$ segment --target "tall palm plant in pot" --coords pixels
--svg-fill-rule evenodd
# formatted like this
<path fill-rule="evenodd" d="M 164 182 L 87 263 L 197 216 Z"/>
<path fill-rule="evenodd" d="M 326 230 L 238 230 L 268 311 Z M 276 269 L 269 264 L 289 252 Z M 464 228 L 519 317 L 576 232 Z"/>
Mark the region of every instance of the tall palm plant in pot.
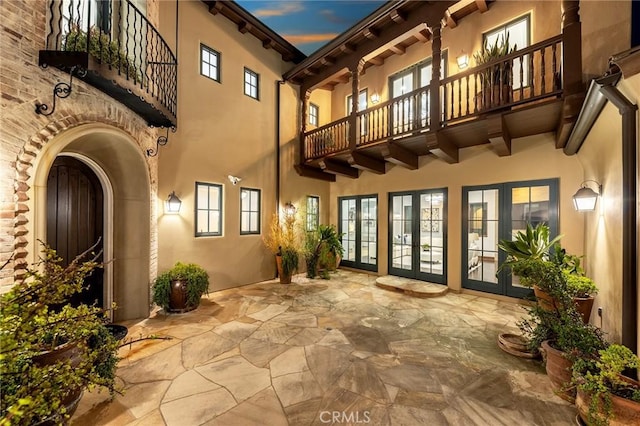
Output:
<path fill-rule="evenodd" d="M 473 55 L 477 67 L 482 67 L 486 64 L 492 64 L 482 69 L 479 73 L 480 78 L 481 90 L 476 96 L 476 109 L 479 110 L 491 108 L 507 103 L 511 101 L 511 76 L 512 64 L 508 61 L 500 61 L 500 59 L 516 51 L 518 46 L 510 47 L 509 40 L 509 33 L 504 37 L 497 37 L 492 45 L 485 38 L 481 49 Z"/>

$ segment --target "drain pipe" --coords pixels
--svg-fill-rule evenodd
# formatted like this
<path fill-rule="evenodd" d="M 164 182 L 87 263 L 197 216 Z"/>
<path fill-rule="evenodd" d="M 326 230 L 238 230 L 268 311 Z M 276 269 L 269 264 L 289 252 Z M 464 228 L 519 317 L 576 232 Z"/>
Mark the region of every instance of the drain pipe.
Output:
<path fill-rule="evenodd" d="M 276 90 L 275 105 L 276 114 L 275 119 L 275 151 L 276 169 L 275 173 L 276 177 L 275 186 L 275 202 L 276 214 L 278 214 L 278 221 L 280 216 L 279 213 L 281 185 L 281 179 L 280 175 L 281 169 L 281 157 L 280 159 L 281 152 L 280 145 L 281 141 L 280 128 L 280 113 L 281 93 L 281 89 L 285 82 L 283 79 L 275 81 Z M 274 278 L 278 276 L 277 265 L 274 274 Z"/>
<path fill-rule="evenodd" d="M 637 159 L 636 121 L 637 105 L 631 103 L 614 85 L 605 85 L 600 88 L 600 92 L 617 108 L 622 117 L 622 193 L 623 197 L 622 214 L 623 245 L 622 250 L 623 275 L 622 280 L 623 287 L 622 298 L 622 344 L 637 352 L 638 313 L 637 309 L 638 297 L 637 289 L 638 277 L 637 262 L 638 258 L 637 245 L 638 240 L 637 205 L 637 182 L 638 178 Z"/>

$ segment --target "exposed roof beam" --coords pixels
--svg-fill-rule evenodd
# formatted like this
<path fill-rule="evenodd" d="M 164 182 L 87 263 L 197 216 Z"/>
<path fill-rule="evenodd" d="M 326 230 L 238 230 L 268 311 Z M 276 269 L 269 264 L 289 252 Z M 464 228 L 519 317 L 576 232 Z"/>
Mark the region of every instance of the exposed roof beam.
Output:
<path fill-rule="evenodd" d="M 335 160 L 326 159 L 320 161 L 319 164 L 323 171 L 327 173 L 336 174 L 355 179 L 359 177 L 360 171 L 357 169 L 345 164 L 334 161 Z"/>
<path fill-rule="evenodd" d="M 371 27 L 370 27 L 363 30 L 363 34 L 366 38 L 371 40 L 375 39 L 379 37 L 379 31 Z"/>
<path fill-rule="evenodd" d="M 353 167 L 358 169 L 372 172 L 378 174 L 383 174 L 386 172 L 386 168 L 385 161 L 374 158 L 371 157 L 359 152 L 352 152 L 348 159 L 349 164 Z"/>
<path fill-rule="evenodd" d="M 382 148 L 382 155 L 386 161 L 406 168 L 412 170 L 418 169 L 418 155 L 411 151 L 399 145 L 392 143 L 387 143 Z"/>
<path fill-rule="evenodd" d="M 431 38 L 431 33 L 429 29 L 428 28 L 417 32 L 414 36 L 419 42 L 425 43 L 429 42 Z"/>
<path fill-rule="evenodd" d="M 224 6 L 223 1 L 215 1 L 214 3 L 209 6 L 209 12 L 214 15 L 218 14 L 219 12 L 223 10 Z"/>
<path fill-rule="evenodd" d="M 482 13 L 486 12 L 488 10 L 488 6 L 487 5 L 486 0 L 475 0 L 476 5 L 479 11 Z"/>
<path fill-rule="evenodd" d="M 449 140 L 446 137 L 441 131 L 434 133 L 427 134 L 427 146 L 432 154 L 448 163 L 453 164 L 459 162 L 459 148 Z"/>
<path fill-rule="evenodd" d="M 404 54 L 406 52 L 406 48 L 404 46 L 400 45 L 394 45 L 396 46 L 392 46 L 388 49 L 391 51 L 395 54 L 400 55 Z"/>
<path fill-rule="evenodd" d="M 339 83 L 344 84 L 348 83 L 350 81 L 350 77 L 349 73 L 347 73 L 342 75 L 336 79 Z"/>
<path fill-rule="evenodd" d="M 394 22 L 399 23 L 405 22 L 407 18 L 406 13 L 403 12 L 396 9 L 391 12 L 390 15 L 391 18 Z"/>
<path fill-rule="evenodd" d="M 248 23 L 245 21 L 241 21 L 238 25 L 238 31 L 242 33 L 242 34 L 246 34 L 248 32 L 252 29 L 252 25 Z"/>
<path fill-rule="evenodd" d="M 511 137 L 507 126 L 503 114 L 493 114 L 488 117 L 486 122 L 487 124 L 488 139 L 495 152 L 501 157 L 507 156 L 511 156 Z"/>
<path fill-rule="evenodd" d="M 452 29 L 456 27 L 457 27 L 457 22 L 455 19 L 448 10 L 446 12 L 445 10 L 445 15 L 442 20 L 443 26 L 446 26 Z"/>
<path fill-rule="evenodd" d="M 334 174 L 326 173 L 319 169 L 305 165 L 295 165 L 294 167 L 298 175 L 305 177 L 317 179 L 325 181 L 334 182 L 336 181 L 336 177 Z"/>
<path fill-rule="evenodd" d="M 369 59 L 366 61 L 376 66 L 380 66 L 384 64 L 384 59 L 380 57 L 374 57 Z"/>
<path fill-rule="evenodd" d="M 327 57 L 320 59 L 321 64 L 327 66 L 333 65 L 335 62 L 335 60 L 331 58 Z"/>
<path fill-rule="evenodd" d="M 276 47 L 274 46 L 276 45 L 274 41 L 268 38 L 264 40 L 262 44 L 265 49 L 268 49 Z"/>
<path fill-rule="evenodd" d="M 340 46 L 341 53 L 342 52 L 348 54 L 350 54 L 354 52 L 355 51 L 355 47 L 350 43 L 347 42 Z"/>

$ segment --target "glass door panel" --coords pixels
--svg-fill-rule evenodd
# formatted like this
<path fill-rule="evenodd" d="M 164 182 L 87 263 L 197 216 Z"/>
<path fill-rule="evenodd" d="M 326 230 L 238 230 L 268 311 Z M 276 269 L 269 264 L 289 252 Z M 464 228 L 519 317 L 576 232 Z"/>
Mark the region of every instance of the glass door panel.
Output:
<path fill-rule="evenodd" d="M 342 242 L 344 250 L 344 254 L 342 263 L 346 266 L 373 271 L 377 271 L 377 195 L 342 197 L 338 199 L 340 221 L 338 230 L 342 235 Z"/>
<path fill-rule="evenodd" d="M 439 190 L 429 190 L 390 194 L 390 203 L 391 213 L 390 217 L 389 256 L 389 270 L 390 274 L 445 284 L 446 260 L 446 190 Z"/>
<path fill-rule="evenodd" d="M 500 199 L 498 189 L 482 189 L 468 192 L 467 215 L 467 245 L 466 249 L 467 269 L 467 279 L 487 283 L 495 287 L 494 292 L 497 292 L 498 280 L 495 275 L 498 263 L 499 219 L 499 203 Z"/>

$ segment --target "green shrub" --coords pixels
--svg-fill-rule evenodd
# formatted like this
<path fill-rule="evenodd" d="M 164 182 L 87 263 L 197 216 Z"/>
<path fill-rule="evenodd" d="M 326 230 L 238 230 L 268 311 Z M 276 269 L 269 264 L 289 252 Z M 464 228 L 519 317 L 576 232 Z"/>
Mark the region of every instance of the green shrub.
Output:
<path fill-rule="evenodd" d="M 171 282 L 174 280 L 185 280 L 187 283 L 186 289 L 187 293 L 187 306 L 192 307 L 198 306 L 200 299 L 203 294 L 208 293 L 209 277 L 206 271 L 198 265 L 192 263 L 186 264 L 181 262 L 177 262 L 174 267 L 158 276 L 155 281 L 152 289 L 153 295 L 153 302 L 160 306 L 165 310 L 169 308 L 169 304 L 171 291 Z"/>

